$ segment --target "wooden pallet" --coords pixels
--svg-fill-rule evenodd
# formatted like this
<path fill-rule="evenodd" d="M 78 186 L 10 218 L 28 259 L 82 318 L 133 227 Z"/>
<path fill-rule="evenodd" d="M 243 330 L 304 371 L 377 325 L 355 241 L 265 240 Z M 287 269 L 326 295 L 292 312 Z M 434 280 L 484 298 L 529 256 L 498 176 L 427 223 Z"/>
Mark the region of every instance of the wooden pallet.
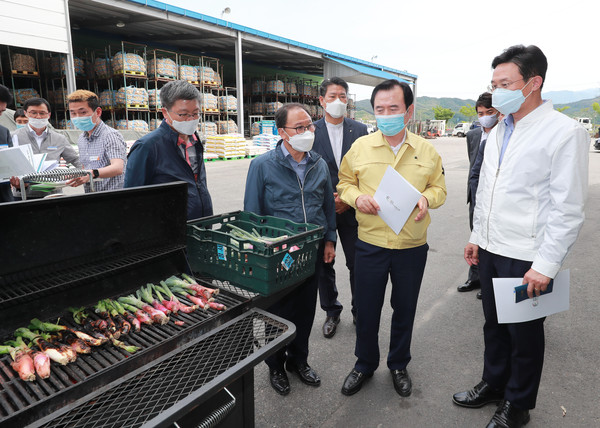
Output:
<path fill-rule="evenodd" d="M 202 111 L 205 113 L 219 113 L 219 110 L 217 109 L 203 109 Z"/>
<path fill-rule="evenodd" d="M 129 70 L 118 70 L 113 73 L 115 74 L 121 74 L 121 75 L 125 74 L 134 76 L 139 77 L 147 77 L 147 75 L 145 72 Z"/>
<path fill-rule="evenodd" d="M 168 75 L 158 73 L 156 74 L 148 77 L 151 79 L 157 79 L 172 80 L 176 80 L 176 77 Z"/>
<path fill-rule="evenodd" d="M 146 104 L 128 104 L 126 105 L 118 105 L 115 107 L 113 108 L 118 109 L 126 109 L 124 108 L 131 109 L 144 109 L 148 110 L 149 108 L 150 107 Z"/>
<path fill-rule="evenodd" d="M 38 71 L 17 70 L 12 70 L 12 74 L 22 75 L 33 76 L 39 76 L 39 75 Z"/>

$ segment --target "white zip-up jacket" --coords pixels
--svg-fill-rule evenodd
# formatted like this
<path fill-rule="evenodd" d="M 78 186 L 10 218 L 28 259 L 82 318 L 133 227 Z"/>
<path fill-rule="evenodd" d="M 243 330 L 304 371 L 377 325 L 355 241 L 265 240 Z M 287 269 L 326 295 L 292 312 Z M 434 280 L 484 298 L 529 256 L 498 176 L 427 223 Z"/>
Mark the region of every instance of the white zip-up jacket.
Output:
<path fill-rule="evenodd" d="M 473 226 L 470 242 L 489 252 L 506 257 L 533 262 L 532 269 L 552 279 L 557 274 L 569 250 L 575 241 L 584 220 L 584 205 L 587 197 L 588 179 L 588 164 L 590 137 L 586 130 L 574 120 L 554 110 L 551 100 L 546 102 L 517 122 L 499 167 L 499 157 L 506 125 L 503 120 L 490 132 L 485 149 L 476 198 Z"/>

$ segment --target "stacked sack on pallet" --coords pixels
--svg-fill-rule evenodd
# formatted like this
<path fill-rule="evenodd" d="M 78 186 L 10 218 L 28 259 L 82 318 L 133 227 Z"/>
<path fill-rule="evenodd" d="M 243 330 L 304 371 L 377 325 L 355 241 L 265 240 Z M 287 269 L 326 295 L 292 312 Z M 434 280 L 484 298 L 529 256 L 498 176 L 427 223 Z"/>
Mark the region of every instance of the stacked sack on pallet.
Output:
<path fill-rule="evenodd" d="M 57 56 L 50 59 L 50 65 L 51 71 L 53 75 L 60 75 L 64 76 L 66 74 L 65 71 L 67 68 L 67 58 L 64 56 Z M 83 60 L 77 57 L 73 57 L 74 64 L 75 74 L 79 76 L 85 76 L 85 64 Z"/>
<path fill-rule="evenodd" d="M 288 94 L 293 95 L 297 95 L 298 93 L 297 87 L 296 83 L 292 82 L 286 82 L 285 85 L 285 92 Z"/>
<path fill-rule="evenodd" d="M 312 87 L 309 85 L 303 85 L 305 84 L 301 85 L 301 95 L 307 96 L 311 96 L 312 94 Z"/>
<path fill-rule="evenodd" d="M 69 120 L 62 119 L 58 121 L 57 126 L 58 129 L 64 129 L 73 130 L 76 128 L 75 127 L 70 120 Z"/>
<path fill-rule="evenodd" d="M 263 148 L 265 151 L 275 149 L 277 144 L 279 140 L 279 136 L 270 134 L 262 134 L 253 137 L 253 145 Z"/>
<path fill-rule="evenodd" d="M 106 58 L 96 58 L 93 65 L 95 77 L 100 79 L 109 78 L 111 75 L 110 59 Z"/>
<path fill-rule="evenodd" d="M 151 89 L 149 90 L 148 91 L 149 101 L 149 105 L 151 109 L 159 110 L 162 106 L 160 100 L 160 89 Z"/>
<path fill-rule="evenodd" d="M 113 72 L 116 73 L 131 72 L 135 72 L 139 73 L 146 74 L 146 64 L 143 58 L 139 54 L 129 53 L 123 54 L 123 52 L 118 52 L 111 60 Z"/>
<path fill-rule="evenodd" d="M 244 157 L 246 152 L 246 141 L 242 135 L 235 133 L 237 135 L 227 135 L 211 136 L 207 137 L 206 146 L 206 152 L 216 154 L 221 158 Z"/>
<path fill-rule="evenodd" d="M 223 112 L 226 111 L 233 112 L 237 111 L 237 98 L 233 96 L 229 95 L 227 96 L 219 96 L 218 99 L 218 106 L 219 110 Z"/>
<path fill-rule="evenodd" d="M 252 84 L 252 95 L 262 95 L 265 91 L 266 85 L 266 81 L 262 81 L 258 80 L 260 81 L 254 81 Z"/>
<path fill-rule="evenodd" d="M 251 114 L 256 115 L 261 115 L 265 114 L 266 108 L 266 104 L 263 102 L 256 102 L 251 105 Z"/>
<path fill-rule="evenodd" d="M 284 105 L 280 102 L 270 102 L 266 104 L 266 114 L 269 115 L 274 115 L 278 109 L 282 107 Z"/>
<path fill-rule="evenodd" d="M 103 109 L 111 109 L 115 106 L 115 102 L 116 96 L 117 91 L 113 90 L 108 90 L 108 89 L 101 92 L 99 97 L 99 101 L 100 105 Z"/>
<path fill-rule="evenodd" d="M 162 120 L 160 119 L 151 119 L 149 125 L 150 132 L 156 129 L 161 126 Z"/>
<path fill-rule="evenodd" d="M 48 100 L 51 104 L 66 105 L 67 103 L 67 91 L 68 90 L 60 88 L 62 89 L 50 90 L 48 92 Z"/>
<path fill-rule="evenodd" d="M 253 122 L 251 125 L 251 136 L 255 136 L 260 134 L 260 122 Z"/>
<path fill-rule="evenodd" d="M 179 77 L 181 80 L 185 80 L 191 82 L 196 82 L 199 80 L 198 77 L 198 68 L 194 66 L 188 65 L 180 65 L 179 68 Z"/>
<path fill-rule="evenodd" d="M 162 58 L 154 59 L 154 58 L 148 61 L 148 74 L 150 78 L 161 77 L 176 79 L 177 77 L 177 66 L 176 62 L 169 58 Z"/>
<path fill-rule="evenodd" d="M 216 74 L 214 70 L 210 67 L 205 67 L 199 66 L 198 69 L 198 73 L 200 81 L 207 83 L 209 82 L 211 83 L 216 82 L 215 76 Z"/>
<path fill-rule="evenodd" d="M 199 123 L 199 127 L 198 128 L 201 134 L 207 137 L 210 136 L 215 136 L 218 134 L 217 131 L 217 124 L 213 122 L 209 121 L 203 123 Z"/>
<path fill-rule="evenodd" d="M 33 98 L 37 98 L 40 96 L 36 89 L 32 88 L 26 88 L 22 89 L 16 89 L 15 92 L 15 103 L 18 105 L 22 105 L 29 99 Z"/>
<path fill-rule="evenodd" d="M 12 66 L 13 70 L 21 72 L 33 72 L 37 71 L 36 62 L 35 58 L 33 56 L 19 53 L 14 53 L 11 57 Z"/>
<path fill-rule="evenodd" d="M 283 81 L 279 80 L 272 80 L 267 82 L 266 87 L 266 93 L 281 93 L 281 95 L 284 91 L 284 85 Z"/>
<path fill-rule="evenodd" d="M 224 121 L 222 120 L 216 121 L 218 132 L 218 134 L 225 134 L 238 133 L 238 129 L 237 125 L 232 119 Z"/>
<path fill-rule="evenodd" d="M 145 88 L 138 88 L 131 86 L 123 87 L 118 89 L 115 97 L 116 105 L 121 106 L 138 106 L 141 108 L 148 108 L 149 101 L 149 97 L 148 92 Z"/>
<path fill-rule="evenodd" d="M 147 122 L 143 120 L 118 120 L 116 123 L 116 129 L 121 130 L 131 130 L 141 132 L 149 132 L 149 127 Z"/>
<path fill-rule="evenodd" d="M 313 117 L 317 116 L 317 106 L 315 105 L 305 105 L 311 117 Z"/>
<path fill-rule="evenodd" d="M 210 93 L 201 93 L 200 96 L 202 109 L 206 111 L 207 110 L 212 110 L 217 111 L 218 109 L 218 100 L 216 96 Z"/>

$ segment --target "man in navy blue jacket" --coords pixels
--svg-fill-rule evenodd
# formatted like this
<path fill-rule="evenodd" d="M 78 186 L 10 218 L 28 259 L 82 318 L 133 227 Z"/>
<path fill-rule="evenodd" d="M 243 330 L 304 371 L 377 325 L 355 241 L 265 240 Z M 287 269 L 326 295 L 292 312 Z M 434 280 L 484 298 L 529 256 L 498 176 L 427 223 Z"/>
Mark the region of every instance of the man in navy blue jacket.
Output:
<path fill-rule="evenodd" d="M 314 140 L 314 125 L 307 111 L 301 104 L 292 103 L 285 105 L 277 111 L 275 118 L 279 134 L 282 138 L 275 149 L 258 157 L 251 162 L 247 176 L 244 203 L 244 209 L 260 215 L 269 215 L 284 218 L 295 222 L 316 224 L 324 227 L 325 233 L 324 242 L 320 246 L 317 258 L 315 274 L 268 309 L 271 312 L 296 324 L 296 336 L 292 342 L 272 356 L 266 359 L 270 372 L 270 383 L 278 394 L 287 395 L 290 391 L 290 385 L 283 366 L 289 371 L 295 373 L 303 383 L 315 387 L 320 385 L 319 375 L 307 364 L 309 339 L 315 315 L 317 294 L 317 278 L 324 265 L 332 262 L 335 256 L 335 206 L 331 181 L 327 165 L 320 155 L 311 150 Z"/>
<path fill-rule="evenodd" d="M 358 224 L 355 217 L 355 210 L 340 199 L 336 191 L 340 162 L 357 138 L 369 134 L 366 125 L 345 117 L 347 102 L 348 85 L 342 78 L 333 77 L 323 81 L 320 88 L 320 103 L 324 110 L 324 118 L 315 122 L 315 138 L 313 150 L 321 155 L 326 162 L 329 170 L 334 191 L 336 214 L 336 225 L 344 253 L 349 274 L 352 299 L 351 306 L 354 319 L 356 314 L 354 306 L 354 261 L 355 245 L 358 234 Z M 318 285 L 321 308 L 326 312 L 326 318 L 322 329 L 324 337 L 330 338 L 335 335 L 343 307 L 341 303 L 337 300 L 338 294 L 335 271 L 333 263 L 325 265 L 320 275 Z"/>
<path fill-rule="evenodd" d="M 201 104 L 199 91 L 192 84 L 180 80 L 167 83 L 160 91 L 163 119 L 159 128 L 136 141 L 129 152 L 124 187 L 131 187 L 180 181 L 186 182 L 188 190 L 188 219 L 194 219 L 213 215 L 212 201 L 206 184 L 206 171 L 203 160 L 203 147 L 196 131 L 198 126 Z"/>
<path fill-rule="evenodd" d="M 6 109 L 8 104 L 12 103 L 12 96 L 8 88 L 4 85 L 0 85 L 0 117 Z M 11 202 L 14 200 L 9 181 L 0 182 L 0 203 L 5 202 Z M 0 125 L 0 150 L 3 146 L 12 147 L 13 145 L 9 130 L 3 126 Z"/>

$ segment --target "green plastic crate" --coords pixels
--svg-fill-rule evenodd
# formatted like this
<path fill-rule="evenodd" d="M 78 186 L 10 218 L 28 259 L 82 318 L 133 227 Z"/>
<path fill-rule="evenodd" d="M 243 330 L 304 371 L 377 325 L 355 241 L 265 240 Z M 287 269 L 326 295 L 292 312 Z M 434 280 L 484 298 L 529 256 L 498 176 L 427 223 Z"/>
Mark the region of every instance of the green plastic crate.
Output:
<path fill-rule="evenodd" d="M 194 272 L 207 274 L 215 278 L 228 281 L 242 288 L 264 295 L 269 295 L 286 287 L 300 282 L 314 274 L 319 245 L 324 233 L 323 227 L 306 223 L 296 223 L 288 220 L 270 216 L 260 216 L 246 211 L 239 211 L 190 221 L 187 226 L 187 247 L 189 264 Z M 231 229 L 226 226 L 228 222 L 248 232 L 255 230 L 262 236 L 274 237 L 289 236 L 288 238 L 273 244 L 258 243 L 253 241 L 236 239 L 228 233 Z"/>

